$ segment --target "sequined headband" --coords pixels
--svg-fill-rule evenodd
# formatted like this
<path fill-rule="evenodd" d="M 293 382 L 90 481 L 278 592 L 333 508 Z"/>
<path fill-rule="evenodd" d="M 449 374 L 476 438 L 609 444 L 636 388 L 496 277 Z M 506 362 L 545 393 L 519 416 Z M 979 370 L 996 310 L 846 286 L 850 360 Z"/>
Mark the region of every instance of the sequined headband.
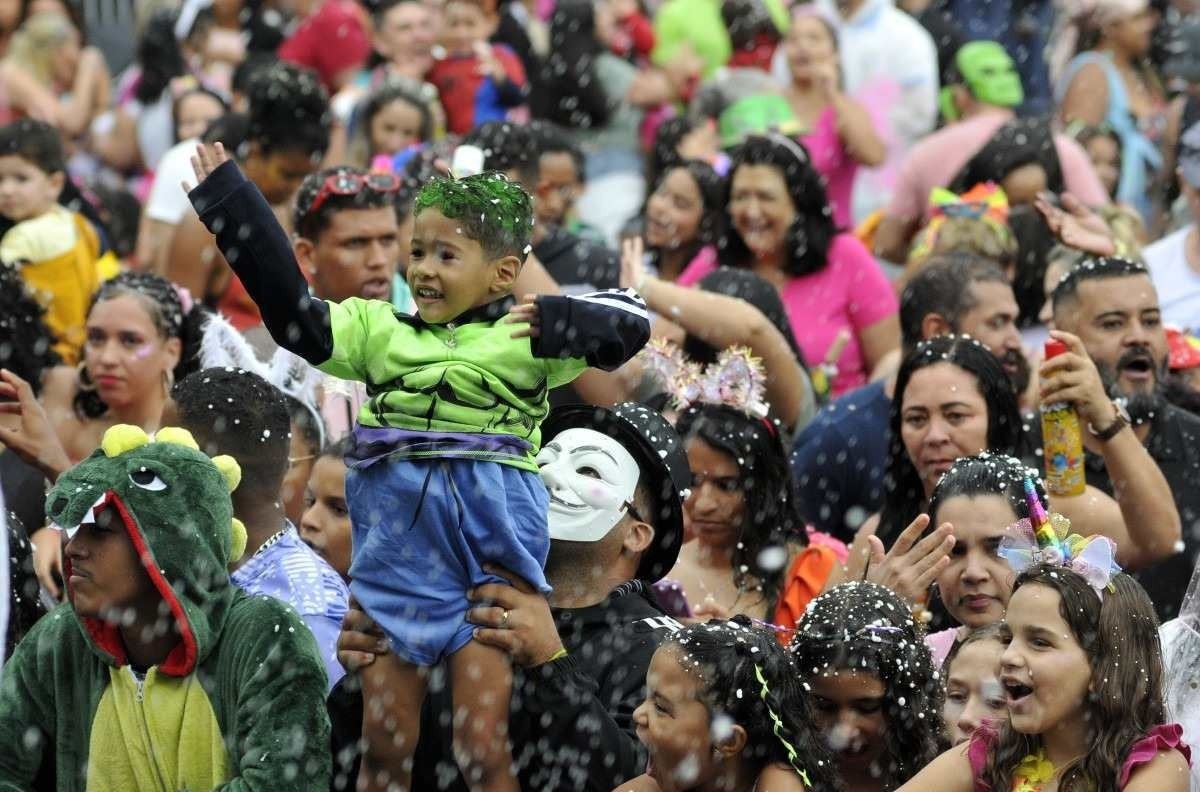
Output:
<path fill-rule="evenodd" d="M 769 412 L 769 406 L 765 401 L 765 374 L 759 359 L 752 356 L 747 347 L 732 347 L 723 351 L 714 363 L 702 368 L 698 363 L 685 359 L 681 350 L 669 342 L 659 338 L 648 343 L 639 355 L 648 372 L 663 384 L 672 400 L 672 408 L 683 409 L 696 404 L 722 405 L 737 409 L 754 418 L 765 419 Z"/>

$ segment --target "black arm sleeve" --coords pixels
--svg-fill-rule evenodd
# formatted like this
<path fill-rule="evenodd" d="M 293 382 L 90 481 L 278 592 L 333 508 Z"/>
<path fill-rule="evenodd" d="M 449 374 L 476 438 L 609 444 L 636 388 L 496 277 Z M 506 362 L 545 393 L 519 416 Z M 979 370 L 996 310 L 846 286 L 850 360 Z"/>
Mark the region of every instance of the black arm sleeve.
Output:
<path fill-rule="evenodd" d="M 324 301 L 313 298 L 296 261 L 289 241 L 267 201 L 255 185 L 247 180 L 234 162 L 227 160 L 188 195 L 202 222 L 215 236 L 218 247 L 258 307 L 268 330 L 275 342 L 316 366 L 332 356 L 333 344 L 328 308 Z"/>
<path fill-rule="evenodd" d="M 645 771 L 647 755 L 634 730 L 631 714 L 643 697 L 644 674 L 630 674 L 628 689 L 614 690 L 611 705 L 601 700 L 596 682 L 582 669 L 574 656 L 568 656 L 527 671 L 523 696 L 524 716 L 533 726 L 529 745 L 537 754 L 527 781 L 539 789 L 572 789 L 608 792 L 621 783 Z"/>
<path fill-rule="evenodd" d="M 611 371 L 616 369 L 635 355 L 650 338 L 650 324 L 647 309 L 641 297 L 631 289 L 614 289 L 577 296 L 541 295 L 536 300 L 540 315 L 541 333 L 533 342 L 532 348 L 534 356 L 545 358 L 585 358 L 589 366 Z"/>

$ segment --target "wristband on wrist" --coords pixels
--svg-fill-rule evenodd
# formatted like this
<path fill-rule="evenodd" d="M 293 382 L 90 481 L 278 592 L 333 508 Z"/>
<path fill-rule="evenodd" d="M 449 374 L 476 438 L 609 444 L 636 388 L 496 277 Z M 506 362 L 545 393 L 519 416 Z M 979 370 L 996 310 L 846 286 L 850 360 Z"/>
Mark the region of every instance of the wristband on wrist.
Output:
<path fill-rule="evenodd" d="M 567 656 L 568 652 L 564 647 L 560 647 L 557 651 L 552 654 L 545 662 L 550 663 Z"/>

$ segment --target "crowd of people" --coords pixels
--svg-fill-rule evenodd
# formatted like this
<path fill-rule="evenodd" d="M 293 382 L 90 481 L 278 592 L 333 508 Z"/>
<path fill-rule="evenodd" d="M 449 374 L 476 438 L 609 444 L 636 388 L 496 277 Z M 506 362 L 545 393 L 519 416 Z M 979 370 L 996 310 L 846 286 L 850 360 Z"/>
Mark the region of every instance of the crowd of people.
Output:
<path fill-rule="evenodd" d="M 0 790 L 596 790 L 600 792 L 1200 791 L 1200 552 L 1200 8 L 1186 0 L 116 0 L 116 17 L 87 0 L 0 2 L 0 556 Z M 1042 427 L 1045 411 L 1078 418 L 1078 452 Z M 1083 476 L 1075 490 L 1059 486 L 1064 465 Z"/>

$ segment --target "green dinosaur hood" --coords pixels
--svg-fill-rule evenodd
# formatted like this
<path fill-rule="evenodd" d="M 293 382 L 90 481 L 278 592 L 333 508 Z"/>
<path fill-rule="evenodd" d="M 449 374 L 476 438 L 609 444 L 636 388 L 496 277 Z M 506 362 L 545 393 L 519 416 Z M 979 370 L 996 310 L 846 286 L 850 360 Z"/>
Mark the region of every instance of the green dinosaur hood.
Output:
<path fill-rule="evenodd" d="M 186 430 L 171 428 L 160 430 L 152 441 L 139 427 L 120 425 L 107 430 L 100 448 L 60 478 L 47 495 L 47 515 L 71 536 L 79 525 L 111 506 L 119 516 L 153 584 L 168 605 L 182 639 L 158 670 L 175 677 L 190 674 L 214 646 L 237 589 L 229 581 L 228 565 L 245 550 L 245 528 L 233 518 L 230 494 L 241 474 L 231 457 L 206 457 Z M 86 637 L 106 662 L 120 666 L 127 662 L 118 628 L 109 622 L 75 614 Z M 70 560 L 64 556 L 65 577 L 70 578 Z M 70 584 L 67 595 L 73 600 Z"/>

